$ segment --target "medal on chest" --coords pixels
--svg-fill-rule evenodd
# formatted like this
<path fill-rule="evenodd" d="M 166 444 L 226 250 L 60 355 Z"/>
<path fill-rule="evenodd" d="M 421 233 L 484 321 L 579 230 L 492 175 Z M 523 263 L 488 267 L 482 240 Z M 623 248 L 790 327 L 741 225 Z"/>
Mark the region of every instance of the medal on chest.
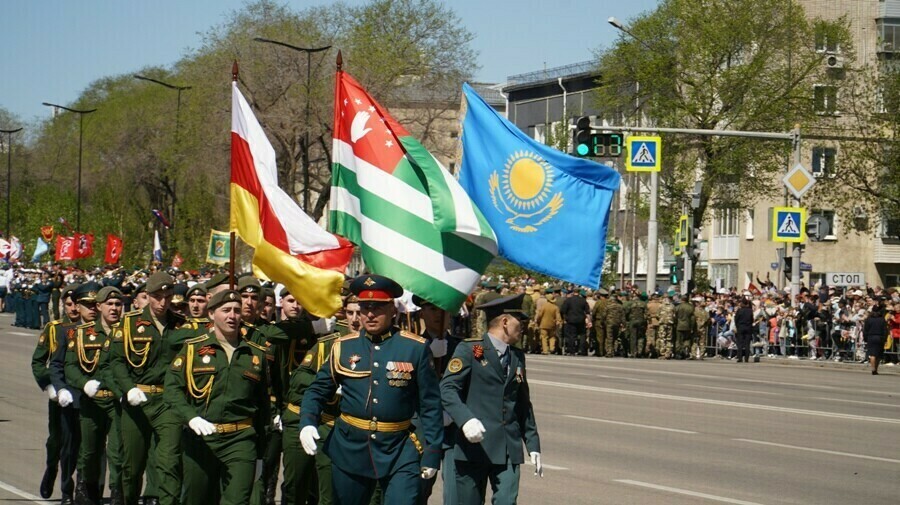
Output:
<path fill-rule="evenodd" d="M 354 371 L 357 365 L 357 364 L 361 359 L 360 355 L 354 354 L 349 358 L 350 364 L 350 369 Z"/>

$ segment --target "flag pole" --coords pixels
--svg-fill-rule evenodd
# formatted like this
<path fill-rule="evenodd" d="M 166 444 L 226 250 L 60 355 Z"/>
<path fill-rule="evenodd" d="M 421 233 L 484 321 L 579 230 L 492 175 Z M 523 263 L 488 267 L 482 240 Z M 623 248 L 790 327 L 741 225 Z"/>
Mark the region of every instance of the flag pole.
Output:
<path fill-rule="evenodd" d="M 229 236 L 229 289 L 234 290 L 236 285 L 235 272 L 235 241 L 236 243 L 235 231 L 232 229 Z M 232 71 L 232 77 L 233 83 L 237 83 L 239 72 L 239 67 L 236 58 L 233 62 Z"/>
<path fill-rule="evenodd" d="M 338 72 L 342 71 L 342 63 L 343 63 L 341 50 L 339 49 L 337 53 L 336 60 L 336 69 Z"/>

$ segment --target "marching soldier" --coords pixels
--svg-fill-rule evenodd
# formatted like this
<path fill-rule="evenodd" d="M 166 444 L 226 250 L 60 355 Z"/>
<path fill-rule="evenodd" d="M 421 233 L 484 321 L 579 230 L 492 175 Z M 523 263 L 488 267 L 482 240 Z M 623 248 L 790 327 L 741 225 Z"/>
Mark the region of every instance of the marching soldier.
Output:
<path fill-rule="evenodd" d="M 657 342 L 657 338 L 659 327 L 659 312 L 661 305 L 658 294 L 652 293 L 647 304 L 647 322 L 648 320 L 645 354 L 649 357 L 655 357 L 659 355 L 659 351 Z"/>
<path fill-rule="evenodd" d="M 540 451 L 540 442 L 526 379 L 525 354 L 512 345 L 521 335 L 523 322 L 527 320 L 521 310 L 521 294 L 496 300 L 481 306 L 489 320 L 488 332 L 481 337 L 467 339 L 458 346 L 441 382 L 442 403 L 456 425 L 461 427 L 455 434 L 455 445 L 452 450 L 456 465 L 458 502 L 462 505 L 480 505 L 484 503 L 487 483 L 491 482 L 494 504 L 515 504 L 518 495 L 519 479 L 519 466 L 524 463 L 522 448 L 523 442 L 535 468 L 535 475 L 543 475 Z"/>
<path fill-rule="evenodd" d="M 184 487 L 181 504 L 186 505 L 217 503 L 232 505 L 249 504 L 255 474 L 261 473 L 264 430 L 270 419 L 264 347 L 242 339 L 240 332 L 240 295 L 231 289 L 216 293 L 209 301 L 208 313 L 214 327 L 208 334 L 188 340 L 172 362 L 166 375 L 164 396 L 179 420 L 190 428 L 183 436 L 184 464 Z"/>
<path fill-rule="evenodd" d="M 672 342 L 675 319 L 675 308 L 672 304 L 668 296 L 662 298 L 662 302 L 659 309 L 659 324 L 656 342 L 659 353 L 659 359 L 671 359 L 673 355 Z"/>
<path fill-rule="evenodd" d="M 591 312 L 592 328 L 595 332 L 596 344 L 595 356 L 599 357 L 604 355 L 606 347 L 606 323 L 607 311 L 609 303 L 608 295 L 608 291 L 602 288 L 597 291 L 598 297 Z"/>
<path fill-rule="evenodd" d="M 63 319 L 49 322 L 40 334 L 32 359 L 32 371 L 37 384 L 48 395 L 48 437 L 46 443 L 46 466 L 39 489 L 41 497 L 45 499 L 51 497 L 58 470 L 62 470 L 60 477 L 63 503 L 72 503 L 74 484 L 72 477 L 76 466 L 77 450 L 77 440 L 68 432 L 64 434 L 63 425 L 67 420 L 63 418 L 63 409 L 58 402 L 58 391 L 52 382 L 49 367 L 52 358 L 60 347 L 65 349 L 68 330 L 74 328 L 80 321 L 80 314 L 72 296 L 78 285 L 73 284 L 65 287 L 61 294 L 64 306 Z M 70 423 L 67 429 L 76 430 L 77 426 Z"/>
<path fill-rule="evenodd" d="M 83 323 L 78 326 L 75 338 L 69 341 L 65 367 L 66 379 L 71 386 L 84 392 L 80 402 L 80 424 L 81 440 L 78 462 L 78 471 L 82 484 L 82 495 L 76 498 L 80 504 L 100 505 L 103 477 L 103 458 L 105 454 L 108 468 L 112 504 L 121 504 L 123 499 L 121 484 L 121 439 L 119 433 L 119 399 L 122 393 L 115 384 L 109 366 L 110 333 L 121 317 L 123 295 L 117 288 L 109 286 L 101 288 L 98 292 L 85 290 L 94 288 L 93 283 L 87 283 L 75 293 Z"/>
<path fill-rule="evenodd" d="M 625 321 L 625 310 L 618 296 L 614 291 L 607 306 L 606 327 L 606 357 L 611 358 L 615 356 L 616 344 L 620 341 L 623 325 Z"/>
<path fill-rule="evenodd" d="M 433 367 L 431 352 L 424 338 L 397 329 L 393 324 L 397 312 L 393 300 L 403 295 L 403 288 L 391 279 L 375 275 L 364 275 L 351 282 L 351 291 L 359 297 L 363 330 L 338 339 L 333 345 L 330 356 L 304 394 L 301 407 L 300 441 L 307 454 L 315 455 L 318 450 L 316 442 L 321 415 L 340 387 L 342 394 L 340 413 L 334 429 L 325 441 L 324 450 L 332 458 L 332 479 L 336 502 L 345 505 L 363 505 L 368 503 L 377 483 L 381 485 L 386 505 L 415 504 L 418 498 L 421 478 L 434 479 L 440 464 L 440 446 L 443 436 L 442 412 L 437 375 Z M 410 431 L 413 414 L 417 414 L 425 440 Z"/>
<path fill-rule="evenodd" d="M 170 335 L 186 321 L 169 310 L 174 284 L 172 277 L 162 271 L 152 274 L 146 284 L 148 304 L 143 310 L 125 313 L 121 323 L 114 332 L 110 349 L 111 367 L 114 378 L 126 396 L 122 406 L 121 429 L 123 456 L 122 479 L 126 505 L 136 505 L 141 489 L 144 470 L 153 476 L 159 497 L 149 496 L 150 501 L 168 505 L 177 503 L 181 488 L 180 468 L 181 452 L 181 424 L 175 412 L 163 399 L 165 375 L 173 354 Z M 148 468 L 148 455 L 152 449 L 156 461 L 155 468 Z"/>

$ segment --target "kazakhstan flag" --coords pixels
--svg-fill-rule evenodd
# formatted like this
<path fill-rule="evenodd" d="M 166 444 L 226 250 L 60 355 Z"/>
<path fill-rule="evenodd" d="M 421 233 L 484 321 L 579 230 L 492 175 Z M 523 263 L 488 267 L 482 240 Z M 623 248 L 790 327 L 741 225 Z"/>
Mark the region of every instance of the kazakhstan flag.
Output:
<path fill-rule="evenodd" d="M 609 166 L 570 156 L 527 137 L 521 130 L 495 112 L 467 83 L 463 87 L 466 106 L 462 137 L 463 153 L 459 182 L 481 211 L 496 234 L 500 255 L 521 266 L 579 285 L 599 287 L 605 250 L 609 211 L 613 193 L 619 188 L 620 174 Z"/>

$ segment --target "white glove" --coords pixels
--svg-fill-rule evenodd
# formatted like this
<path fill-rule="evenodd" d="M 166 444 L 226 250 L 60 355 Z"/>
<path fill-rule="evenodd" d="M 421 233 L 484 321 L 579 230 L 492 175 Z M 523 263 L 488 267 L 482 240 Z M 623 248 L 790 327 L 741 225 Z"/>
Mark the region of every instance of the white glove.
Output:
<path fill-rule="evenodd" d="M 66 389 L 62 389 L 64 390 L 59 391 L 57 396 L 58 398 L 58 402 L 61 407 L 67 407 L 73 403 L 73 398 L 71 393 Z"/>
<path fill-rule="evenodd" d="M 534 475 L 538 476 L 543 477 L 543 468 L 541 460 L 541 454 L 538 452 L 531 452 L 530 454 L 532 463 L 535 467 L 535 471 Z"/>
<path fill-rule="evenodd" d="M 472 443 L 479 443 L 484 439 L 484 435 L 486 431 L 482 423 L 476 418 L 472 418 L 463 425 L 462 430 L 467 440 Z"/>
<path fill-rule="evenodd" d="M 307 426 L 302 428 L 299 434 L 301 445 L 306 453 L 310 456 L 315 456 L 317 452 L 317 446 L 316 441 L 320 439 L 317 428 L 313 426 Z"/>
<path fill-rule="evenodd" d="M 453 419 L 452 418 L 447 411 L 443 411 L 443 426 L 446 427 L 453 423 Z"/>
<path fill-rule="evenodd" d="M 339 395 L 338 396 L 342 395 L 342 385 L 339 385 L 335 392 L 335 395 Z"/>
<path fill-rule="evenodd" d="M 204 419 L 198 416 L 191 419 L 188 424 L 191 429 L 199 436 L 206 436 L 214 434 L 216 431 L 215 425 Z"/>
<path fill-rule="evenodd" d="M 136 387 L 129 390 L 127 394 L 127 400 L 129 404 L 133 406 L 137 406 L 143 403 L 148 401 L 146 395 L 139 389 Z"/>
<path fill-rule="evenodd" d="M 86 383 L 83 389 L 85 393 L 88 397 L 93 398 L 97 393 L 101 384 L 100 381 L 94 380 L 90 380 L 86 382 Z"/>
<path fill-rule="evenodd" d="M 437 469 L 426 467 L 422 467 L 421 470 L 421 478 L 427 480 L 429 480 L 435 477 L 437 472 Z"/>
<path fill-rule="evenodd" d="M 50 401 L 57 401 L 57 392 L 54 386 L 52 385 L 48 385 L 48 386 L 44 388 L 44 392 L 47 394 Z"/>
<path fill-rule="evenodd" d="M 273 420 L 272 424 L 273 426 L 277 431 L 282 432 L 283 430 L 283 425 L 282 420 L 280 415 L 276 415 Z"/>
<path fill-rule="evenodd" d="M 263 460 L 261 459 L 257 459 L 256 461 L 255 474 L 254 481 L 256 481 L 260 479 L 263 473 Z"/>

